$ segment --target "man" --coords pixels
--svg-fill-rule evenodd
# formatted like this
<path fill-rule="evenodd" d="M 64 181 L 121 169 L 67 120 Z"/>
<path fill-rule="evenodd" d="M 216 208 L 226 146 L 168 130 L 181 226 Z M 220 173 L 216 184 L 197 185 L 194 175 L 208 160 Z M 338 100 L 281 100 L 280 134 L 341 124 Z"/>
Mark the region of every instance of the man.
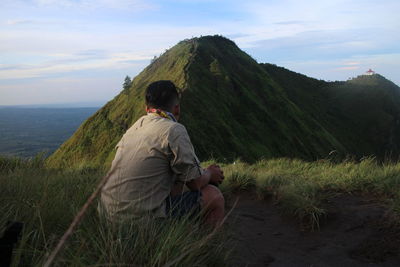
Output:
<path fill-rule="evenodd" d="M 106 213 L 112 220 L 120 220 L 139 218 L 147 216 L 160 217 L 191 215 L 201 210 L 205 217 L 205 222 L 214 226 L 219 226 L 224 216 L 224 199 L 219 189 L 212 184 L 219 185 L 224 178 L 223 172 L 218 165 L 212 165 L 205 169 L 201 168 L 186 130 L 184 126 L 178 122 L 180 115 L 179 95 L 175 86 L 171 81 L 162 80 L 153 83 L 148 86 L 145 94 L 147 115 L 140 118 L 124 135 L 117 145 L 117 151 L 109 173 L 110 177 L 102 192 L 101 203 Z M 184 193 L 184 185 L 190 190 Z"/>

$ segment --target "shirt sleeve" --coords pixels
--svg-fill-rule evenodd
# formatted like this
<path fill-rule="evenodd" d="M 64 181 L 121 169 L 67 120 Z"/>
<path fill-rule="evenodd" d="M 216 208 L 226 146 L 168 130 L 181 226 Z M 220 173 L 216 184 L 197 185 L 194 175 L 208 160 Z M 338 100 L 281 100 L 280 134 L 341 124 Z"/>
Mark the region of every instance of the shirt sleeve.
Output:
<path fill-rule="evenodd" d="M 186 182 L 197 178 L 202 175 L 203 171 L 200 166 L 200 162 L 195 154 L 193 146 L 191 142 L 188 134 L 184 126 L 180 124 L 176 124 L 176 125 L 171 131 L 168 140 L 172 155 L 170 162 L 170 165 L 172 170 L 176 176 L 176 181 Z"/>

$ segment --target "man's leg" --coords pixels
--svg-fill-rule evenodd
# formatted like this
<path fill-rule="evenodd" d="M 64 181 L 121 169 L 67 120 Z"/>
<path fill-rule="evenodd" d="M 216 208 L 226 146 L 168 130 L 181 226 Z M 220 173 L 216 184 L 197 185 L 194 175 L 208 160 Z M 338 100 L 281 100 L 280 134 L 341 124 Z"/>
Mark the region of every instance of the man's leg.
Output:
<path fill-rule="evenodd" d="M 201 189 L 202 197 L 202 208 L 205 212 L 205 222 L 210 225 L 212 225 L 216 227 L 220 226 L 224 217 L 225 209 L 224 204 L 225 206 L 225 201 L 223 196 L 220 190 L 216 186 L 208 185 Z"/>

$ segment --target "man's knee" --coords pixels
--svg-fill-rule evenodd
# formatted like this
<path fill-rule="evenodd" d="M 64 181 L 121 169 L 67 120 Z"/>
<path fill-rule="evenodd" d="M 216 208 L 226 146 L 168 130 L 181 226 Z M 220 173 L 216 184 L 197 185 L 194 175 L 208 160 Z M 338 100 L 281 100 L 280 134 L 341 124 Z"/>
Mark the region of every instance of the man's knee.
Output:
<path fill-rule="evenodd" d="M 203 206 L 222 207 L 223 209 L 225 202 L 224 198 L 218 187 L 217 187 L 213 185 L 207 185 L 201 190 L 202 194 Z"/>

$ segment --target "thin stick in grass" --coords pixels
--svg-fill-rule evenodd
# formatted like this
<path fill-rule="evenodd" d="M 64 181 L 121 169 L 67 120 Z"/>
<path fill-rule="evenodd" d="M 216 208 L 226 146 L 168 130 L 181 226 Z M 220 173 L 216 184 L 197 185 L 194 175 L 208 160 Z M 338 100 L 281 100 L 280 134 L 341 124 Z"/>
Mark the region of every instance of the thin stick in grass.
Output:
<path fill-rule="evenodd" d="M 103 188 L 111 175 L 112 175 L 114 171 L 113 171 L 104 176 L 103 178 L 98 185 L 96 189 L 91 195 L 81 209 L 77 215 L 76 215 L 71 224 L 67 230 L 63 235 L 55 248 L 49 256 L 47 260 L 44 265 L 44 267 L 50 267 L 53 262 L 59 253 L 63 248 L 67 240 L 72 234 L 83 218 L 86 212 Z"/>

